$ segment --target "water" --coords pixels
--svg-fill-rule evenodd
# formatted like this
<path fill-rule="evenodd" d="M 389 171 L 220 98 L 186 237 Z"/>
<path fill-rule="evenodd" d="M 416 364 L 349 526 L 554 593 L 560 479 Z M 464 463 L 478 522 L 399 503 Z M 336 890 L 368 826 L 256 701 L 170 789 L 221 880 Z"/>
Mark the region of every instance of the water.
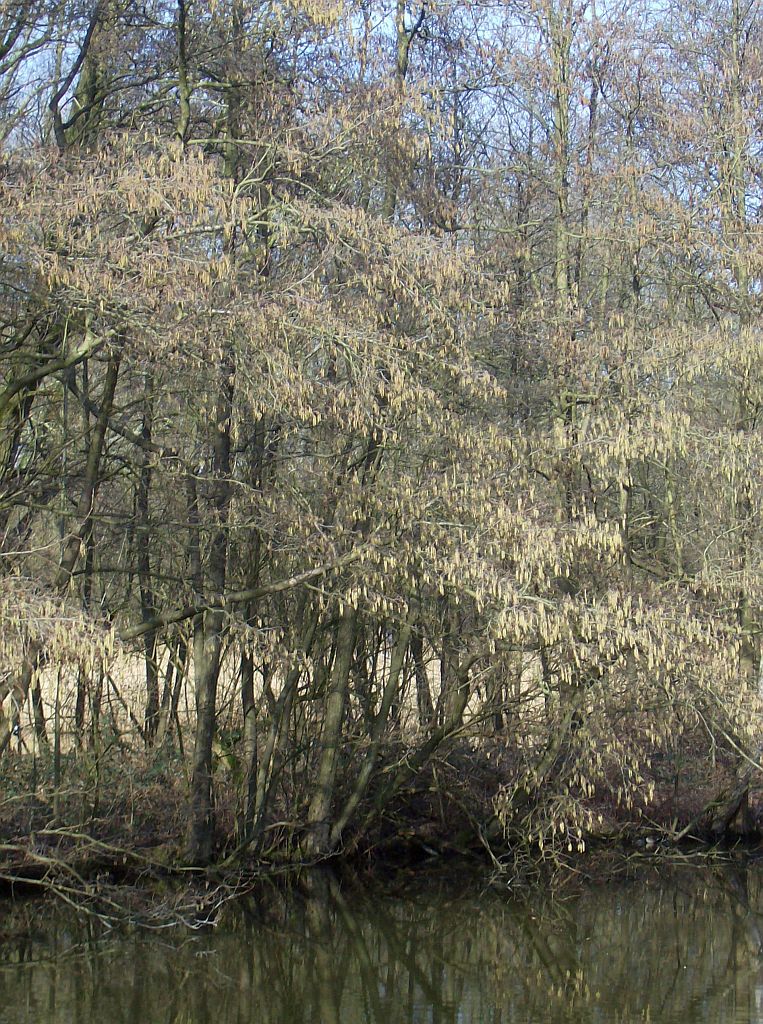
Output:
<path fill-rule="evenodd" d="M 521 903 L 504 892 L 454 891 L 453 883 L 395 895 L 391 885 L 370 895 L 322 876 L 312 881 L 312 894 L 265 893 L 228 906 L 212 929 L 108 930 L 47 902 L 8 907 L 0 920 L 0 1022 L 132 1024 L 244 1024 L 469 1024 L 670 1022 L 763 1023 L 763 872 L 699 868 L 648 874 L 635 881 L 589 887 L 576 897 L 556 903 L 539 896 Z"/>

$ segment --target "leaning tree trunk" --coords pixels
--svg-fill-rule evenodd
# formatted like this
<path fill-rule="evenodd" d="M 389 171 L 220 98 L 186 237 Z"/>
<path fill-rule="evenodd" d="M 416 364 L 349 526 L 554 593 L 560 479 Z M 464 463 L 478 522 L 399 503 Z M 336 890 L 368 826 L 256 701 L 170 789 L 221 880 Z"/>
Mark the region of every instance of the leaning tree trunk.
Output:
<path fill-rule="evenodd" d="M 325 857 L 330 853 L 331 813 L 347 695 L 350 668 L 355 645 L 357 612 L 351 610 L 342 614 L 337 631 L 336 648 L 325 705 L 323 727 L 321 737 L 317 780 L 310 803 L 307 818 L 307 834 L 304 845 L 305 852 L 312 857 Z"/>

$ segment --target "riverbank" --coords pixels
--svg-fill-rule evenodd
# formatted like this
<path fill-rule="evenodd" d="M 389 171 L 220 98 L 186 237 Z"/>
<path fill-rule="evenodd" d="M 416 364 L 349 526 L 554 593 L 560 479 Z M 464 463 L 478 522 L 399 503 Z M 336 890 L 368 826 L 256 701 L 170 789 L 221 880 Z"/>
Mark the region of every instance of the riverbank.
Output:
<path fill-rule="evenodd" d="M 486 777 L 477 759 L 467 766 L 462 750 L 450 763 L 442 759 L 374 817 L 372 802 L 360 810 L 367 829 L 348 835 L 348 844 L 328 857 L 310 857 L 304 846 L 305 826 L 297 819 L 277 818 L 258 845 L 247 844 L 236 831 L 235 788 L 226 774 L 217 778 L 216 843 L 212 858 L 205 866 L 187 862 L 184 846 L 188 783 L 171 752 L 149 756 L 121 751 L 118 757 L 93 759 L 83 752 L 59 762 L 60 787 L 52 789 L 54 763 L 40 759 L 5 759 L 0 772 L 6 796 L 0 817 L 0 894 L 13 897 L 50 894 L 88 913 L 115 919 L 161 918 L 184 920 L 214 914 L 229 900 L 271 879 L 293 877 L 321 863 L 372 884 L 398 877 L 461 876 L 465 869 L 514 892 L 530 892 L 536 887 L 568 893 L 584 882 L 627 874 L 633 866 L 656 861 L 725 860 L 735 848 L 742 859 L 757 855 L 755 793 L 721 835 L 713 831 L 721 800 L 707 802 L 705 790 L 697 790 L 691 803 L 682 794 L 681 817 L 675 815 L 675 802 L 628 809 L 590 800 L 588 811 L 597 827 L 573 836 L 560 827 L 553 842 L 540 844 L 514 827 L 505 827 L 496 815 Z"/>

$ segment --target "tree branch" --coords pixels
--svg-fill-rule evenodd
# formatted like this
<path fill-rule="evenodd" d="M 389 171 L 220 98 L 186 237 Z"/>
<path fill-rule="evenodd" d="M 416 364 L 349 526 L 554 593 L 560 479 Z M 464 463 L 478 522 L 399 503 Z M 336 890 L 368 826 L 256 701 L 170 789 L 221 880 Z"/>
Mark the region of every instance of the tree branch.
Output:
<path fill-rule="evenodd" d="M 70 353 L 51 360 L 33 370 L 9 384 L 0 394 L 0 417 L 7 411 L 15 395 L 46 377 L 63 369 L 71 368 L 90 356 L 103 346 L 112 332 L 105 337 L 97 337 L 88 330 L 81 346 Z"/>
<path fill-rule="evenodd" d="M 358 548 L 335 561 L 276 582 L 254 588 L 231 592 L 212 600 L 188 605 L 181 608 L 168 610 L 130 627 L 120 630 L 117 635 L 121 641 L 127 641 L 141 637 L 147 632 L 184 621 L 210 610 L 225 610 L 234 605 L 256 600 L 289 590 L 325 575 L 335 569 L 346 566 L 361 557 L 368 548 Z"/>

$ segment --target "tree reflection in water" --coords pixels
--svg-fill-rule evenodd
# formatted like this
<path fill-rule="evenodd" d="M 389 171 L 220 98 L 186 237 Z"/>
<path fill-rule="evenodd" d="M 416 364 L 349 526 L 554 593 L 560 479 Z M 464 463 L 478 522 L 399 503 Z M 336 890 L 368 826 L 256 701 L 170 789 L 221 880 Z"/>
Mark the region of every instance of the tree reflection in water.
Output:
<path fill-rule="evenodd" d="M 215 928 L 200 932 L 112 932 L 40 902 L 23 905 L 7 913 L 0 940 L 0 1023 L 109 1021 L 136 1024 L 229 1024 L 425 1024 L 507 1024 L 513 1022 L 763 1022 L 763 887 L 758 872 L 721 868 L 642 878 L 638 882 L 592 888 L 565 903 L 519 902 L 491 892 L 468 896 L 426 889 L 410 896 L 348 892 L 332 875 L 317 873 L 304 877 L 298 891 L 264 891 L 230 907 Z"/>

